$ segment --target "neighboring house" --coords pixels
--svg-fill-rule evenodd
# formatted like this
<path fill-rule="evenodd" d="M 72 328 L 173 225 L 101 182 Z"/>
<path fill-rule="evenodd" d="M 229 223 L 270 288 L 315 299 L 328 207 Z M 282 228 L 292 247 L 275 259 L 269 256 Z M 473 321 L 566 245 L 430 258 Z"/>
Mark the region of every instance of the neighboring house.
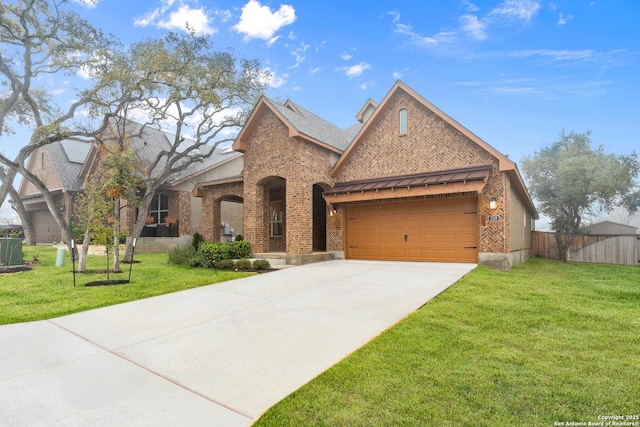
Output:
<path fill-rule="evenodd" d="M 39 177 L 51 192 L 54 198 L 56 207 L 63 215 L 68 223 L 73 214 L 74 197 L 82 190 L 82 181 L 79 177 L 80 172 L 91 148 L 92 142 L 79 139 L 66 139 L 36 149 L 31 155 L 27 164 L 27 169 Z M 18 190 L 19 195 L 29 216 L 26 220 L 33 224 L 34 236 L 36 243 L 55 243 L 61 241 L 61 233 L 40 192 L 33 184 L 23 179 Z"/>
<path fill-rule="evenodd" d="M 637 233 L 637 227 L 614 222 L 610 221 L 604 221 L 581 228 L 581 234 L 598 235 L 633 235 Z"/>
<path fill-rule="evenodd" d="M 202 217 L 201 199 L 193 196 L 192 192 L 199 180 L 212 180 L 220 176 L 239 175 L 243 167 L 242 155 L 227 148 L 216 148 L 213 154 L 202 162 L 195 163 L 182 173 L 168 182 L 156 193 L 149 209 L 148 215 L 151 219 L 145 227 L 142 236 L 153 237 L 162 237 L 191 235 L 200 230 Z M 64 215 L 68 223 L 73 217 L 74 199 L 76 194 L 82 191 L 84 181 L 98 167 L 100 150 L 98 142 L 73 139 L 68 139 L 45 146 L 33 152 L 28 162 L 28 169 L 38 175 L 55 195 L 56 205 Z M 56 242 L 60 240 L 61 233 L 40 193 L 31 183 L 23 180 L 18 192 L 29 213 L 29 220 L 33 221 L 36 242 L 40 244 Z M 132 147 L 143 164 L 149 164 L 161 150 L 168 150 L 173 136 L 159 130 L 129 122 L 127 129 Z M 235 223 L 237 229 L 242 230 L 242 218 L 234 207 L 224 209 L 223 218 L 229 223 Z M 123 230 L 131 230 L 137 213 L 136 209 L 123 209 L 121 218 Z M 116 135 L 113 122 L 101 139 L 108 144 L 110 135 Z"/>
<path fill-rule="evenodd" d="M 241 176 L 230 176 L 201 183 L 195 193 L 203 199 L 202 231 L 206 239 L 215 239 L 220 221 L 222 201 L 242 201 L 244 209 L 244 236 L 251 242 L 254 253 L 285 252 L 289 263 L 306 263 L 314 252 L 332 252 L 337 256 L 352 259 L 471 262 L 507 269 L 529 257 L 531 248 L 531 232 L 537 212 L 514 162 L 503 155 L 399 81 L 379 104 L 369 99 L 356 116 L 357 121 L 350 129 L 342 130 L 290 101 L 280 104 L 266 97 L 259 100 L 233 146 L 234 150 L 244 153 L 244 169 Z"/>

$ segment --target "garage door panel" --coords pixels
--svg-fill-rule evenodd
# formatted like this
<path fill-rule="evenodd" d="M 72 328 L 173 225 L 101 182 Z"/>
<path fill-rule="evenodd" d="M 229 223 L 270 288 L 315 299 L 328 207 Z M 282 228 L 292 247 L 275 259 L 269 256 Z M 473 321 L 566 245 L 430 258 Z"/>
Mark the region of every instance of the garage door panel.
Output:
<path fill-rule="evenodd" d="M 346 258 L 360 259 L 477 262 L 478 217 L 476 212 L 477 206 L 477 197 L 461 197 L 446 199 L 435 199 L 403 202 L 348 206 L 346 229 Z"/>

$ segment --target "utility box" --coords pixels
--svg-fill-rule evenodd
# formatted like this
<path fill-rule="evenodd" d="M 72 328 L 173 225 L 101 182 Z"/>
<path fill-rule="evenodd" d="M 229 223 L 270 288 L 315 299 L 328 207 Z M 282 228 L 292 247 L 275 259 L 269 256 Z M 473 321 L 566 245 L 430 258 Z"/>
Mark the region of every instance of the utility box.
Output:
<path fill-rule="evenodd" d="M 22 239 L 18 238 L 0 238 L 0 265 L 5 266 L 11 266 L 22 265 L 23 254 L 22 249 Z"/>

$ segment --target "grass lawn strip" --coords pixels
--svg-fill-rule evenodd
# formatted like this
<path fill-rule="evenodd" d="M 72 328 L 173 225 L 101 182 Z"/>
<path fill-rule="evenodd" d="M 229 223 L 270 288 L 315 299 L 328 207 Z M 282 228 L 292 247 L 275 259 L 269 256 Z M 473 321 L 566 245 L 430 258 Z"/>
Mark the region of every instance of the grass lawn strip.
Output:
<path fill-rule="evenodd" d="M 564 264 L 542 259 L 532 259 L 506 273 L 480 267 L 418 311 L 300 389 L 273 407 L 257 421 L 256 426 L 360 426 L 417 425 L 459 426 L 553 426 L 555 422 L 597 422 L 599 415 L 639 415 L 640 411 L 640 267 L 591 264 Z"/>
<path fill-rule="evenodd" d="M 131 301 L 225 281 L 254 274 L 250 273 L 194 268 L 168 264 L 168 254 L 136 254 L 130 283 L 111 286 L 84 287 L 87 282 L 106 279 L 106 273 L 98 274 L 76 274 L 77 286 L 73 286 L 72 266 L 67 252 L 64 266 L 55 267 L 56 248 L 41 246 L 24 246 L 23 251 L 23 260 L 31 261 L 35 255 L 41 261 L 32 270 L 18 273 L 0 274 L 0 325 L 5 324 L 47 319 L 100 307 Z M 88 256 L 87 270 L 106 270 L 106 256 Z M 110 274 L 110 280 L 128 279 L 130 265 L 121 263 L 122 273 Z"/>

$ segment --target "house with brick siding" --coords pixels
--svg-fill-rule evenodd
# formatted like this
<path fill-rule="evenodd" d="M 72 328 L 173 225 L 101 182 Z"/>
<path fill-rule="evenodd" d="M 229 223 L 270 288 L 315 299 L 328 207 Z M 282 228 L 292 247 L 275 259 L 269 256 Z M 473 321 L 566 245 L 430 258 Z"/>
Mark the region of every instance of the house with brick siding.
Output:
<path fill-rule="evenodd" d="M 243 173 L 199 183 L 193 194 L 202 198 L 202 232 L 207 239 L 217 239 L 222 202 L 242 203 L 244 237 L 251 242 L 253 253 L 284 253 L 289 264 L 309 262 L 327 254 L 338 258 L 375 260 L 466 262 L 478 263 L 505 270 L 529 257 L 531 248 L 531 232 L 538 215 L 515 163 L 458 123 L 399 80 L 379 103 L 369 99 L 357 114 L 354 125 L 343 130 L 290 101 L 281 104 L 265 96 L 259 100 L 232 147 L 243 155 Z"/>
<path fill-rule="evenodd" d="M 190 166 L 187 170 L 164 184 L 156 193 L 147 214 L 150 219 L 143 231 L 143 237 L 170 237 L 189 236 L 200 230 L 202 219 L 207 217 L 202 214 L 201 198 L 192 196 L 193 189 L 202 181 L 210 181 L 220 177 L 239 176 L 243 168 L 243 155 L 227 148 L 215 148 L 211 156 Z M 97 168 L 100 162 L 99 143 L 95 140 L 76 139 L 70 138 L 41 147 L 34 151 L 28 160 L 27 168 L 42 179 L 54 196 L 56 208 L 60 210 L 68 223 L 72 224 L 75 206 L 74 202 L 76 195 L 82 191 L 84 183 Z M 33 223 L 36 244 L 48 244 L 61 241 L 61 232 L 38 189 L 28 181 L 23 180 L 18 191 L 28 213 L 28 220 Z M 129 121 L 127 128 L 131 145 L 142 164 L 150 165 L 160 150 L 168 150 L 174 135 Z M 242 212 L 237 203 L 222 206 L 222 221 L 238 233 L 242 232 Z M 121 228 L 131 233 L 138 209 L 124 207 L 121 213 Z M 114 129 L 116 123 L 112 123 L 99 138 L 105 144 L 118 133 Z M 219 227 L 220 238 L 232 238 L 224 235 L 224 227 Z"/>

